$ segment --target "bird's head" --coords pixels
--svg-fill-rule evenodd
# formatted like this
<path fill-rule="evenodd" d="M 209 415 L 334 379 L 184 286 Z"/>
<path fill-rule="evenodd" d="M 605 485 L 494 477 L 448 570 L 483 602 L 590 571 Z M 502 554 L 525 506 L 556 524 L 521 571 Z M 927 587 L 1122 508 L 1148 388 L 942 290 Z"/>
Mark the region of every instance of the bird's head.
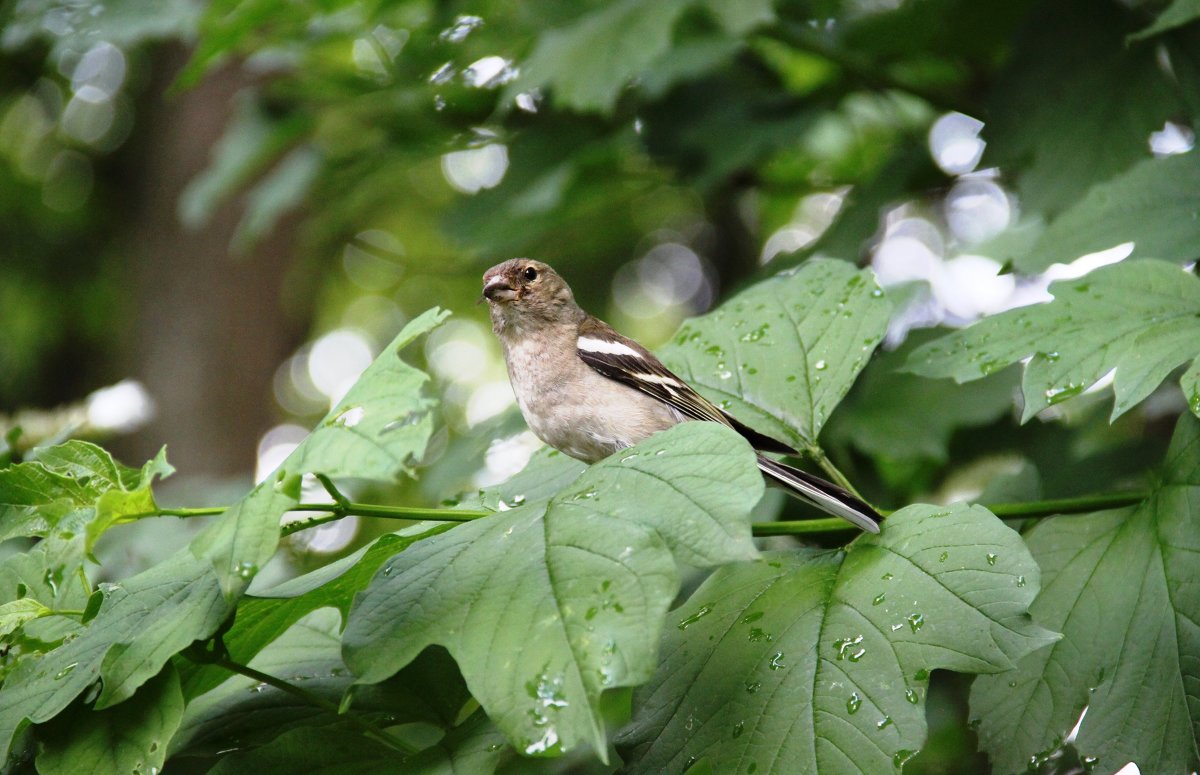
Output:
<path fill-rule="evenodd" d="M 497 332 L 515 328 L 527 329 L 549 324 L 574 321 L 579 313 L 569 286 L 557 272 L 547 264 L 529 259 L 519 258 L 506 261 L 490 268 L 483 274 L 483 297 L 489 303 L 494 327 Z"/>

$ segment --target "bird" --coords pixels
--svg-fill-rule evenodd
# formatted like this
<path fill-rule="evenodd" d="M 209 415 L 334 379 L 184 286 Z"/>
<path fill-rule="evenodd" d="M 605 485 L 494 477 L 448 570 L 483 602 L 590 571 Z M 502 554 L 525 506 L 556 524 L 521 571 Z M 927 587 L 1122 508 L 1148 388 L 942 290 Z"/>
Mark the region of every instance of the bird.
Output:
<path fill-rule="evenodd" d="M 517 404 L 531 431 L 543 442 L 569 456 L 590 464 L 635 444 L 657 432 L 686 421 L 710 421 L 729 427 L 744 437 L 756 451 L 758 467 L 765 477 L 791 494 L 870 533 L 879 533 L 881 517 L 873 508 L 841 486 L 771 458 L 764 453 L 798 456 L 796 449 L 747 426 L 703 397 L 644 347 L 580 308 L 567 282 L 548 263 L 517 257 L 491 267 L 484 274 L 481 300 L 488 303 L 493 330 L 499 339 Z"/>

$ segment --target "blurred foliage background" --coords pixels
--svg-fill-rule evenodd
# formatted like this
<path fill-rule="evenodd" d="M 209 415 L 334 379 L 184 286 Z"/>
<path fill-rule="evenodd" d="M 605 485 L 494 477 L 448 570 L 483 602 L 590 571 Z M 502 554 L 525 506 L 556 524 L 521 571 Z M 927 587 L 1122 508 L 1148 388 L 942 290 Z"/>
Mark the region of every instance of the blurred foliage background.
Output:
<path fill-rule="evenodd" d="M 1105 384 L 1021 427 L 1015 370 L 961 387 L 894 372 L 932 326 L 961 326 L 989 313 L 1047 299 L 1047 283 L 1132 255 L 1196 260 L 1194 121 L 1200 106 L 1200 4 L 1121 0 L 676 0 L 435 2 L 431 0 L 4 0 L 0 11 L 0 426 L 25 428 L 17 446 L 69 435 L 101 436 L 132 462 L 148 458 L 164 441 L 180 473 L 165 496 L 195 505 L 228 502 L 255 472 L 268 472 L 345 390 L 404 322 L 435 303 L 457 313 L 423 350 L 443 398 L 443 422 L 419 484 L 376 497 L 427 503 L 451 499 L 517 471 L 537 444 L 523 431 L 483 309 L 475 305 L 484 268 L 518 254 L 552 262 L 572 283 L 584 306 L 652 346 L 741 285 L 819 254 L 871 265 L 898 303 L 887 352 L 876 358 L 827 428 L 824 442 L 840 465 L 881 505 L 977 496 L 991 502 L 1092 493 L 1136 481 L 1161 457 L 1171 419 L 1186 407 L 1173 382 L 1111 426 Z M 911 766 L 927 772 L 978 771 L 958 682 L 931 696 L 932 743 Z M 292 545 L 291 569 L 351 547 L 384 529 L 343 520 Z M 183 543 L 181 526 L 145 526 L 104 550 L 137 566 Z"/>

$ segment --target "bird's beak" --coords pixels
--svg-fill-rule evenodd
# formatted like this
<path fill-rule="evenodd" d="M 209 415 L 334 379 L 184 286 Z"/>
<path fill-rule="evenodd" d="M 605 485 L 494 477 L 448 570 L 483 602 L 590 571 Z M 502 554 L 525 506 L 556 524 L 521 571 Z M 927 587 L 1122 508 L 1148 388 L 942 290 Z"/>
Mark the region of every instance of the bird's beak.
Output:
<path fill-rule="evenodd" d="M 483 289 L 483 297 L 489 301 L 506 301 L 515 299 L 517 295 L 516 291 L 506 280 L 503 276 L 497 275 L 486 280 Z"/>

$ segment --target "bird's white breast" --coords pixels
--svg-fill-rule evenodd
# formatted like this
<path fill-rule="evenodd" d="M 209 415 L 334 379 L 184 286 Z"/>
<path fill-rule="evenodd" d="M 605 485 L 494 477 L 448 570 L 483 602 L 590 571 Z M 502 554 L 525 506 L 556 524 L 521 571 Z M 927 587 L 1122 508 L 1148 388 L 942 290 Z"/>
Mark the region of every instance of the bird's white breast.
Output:
<path fill-rule="evenodd" d="M 511 383 L 519 406 L 531 430 L 546 443 L 575 458 L 592 462 L 636 443 L 653 433 L 675 424 L 683 419 L 674 409 L 648 396 L 599 374 L 575 355 L 575 342 L 574 337 L 560 349 L 547 348 L 546 343 L 523 340 L 505 343 L 505 355 Z M 559 359 L 549 357 L 549 352 L 564 353 Z"/>

